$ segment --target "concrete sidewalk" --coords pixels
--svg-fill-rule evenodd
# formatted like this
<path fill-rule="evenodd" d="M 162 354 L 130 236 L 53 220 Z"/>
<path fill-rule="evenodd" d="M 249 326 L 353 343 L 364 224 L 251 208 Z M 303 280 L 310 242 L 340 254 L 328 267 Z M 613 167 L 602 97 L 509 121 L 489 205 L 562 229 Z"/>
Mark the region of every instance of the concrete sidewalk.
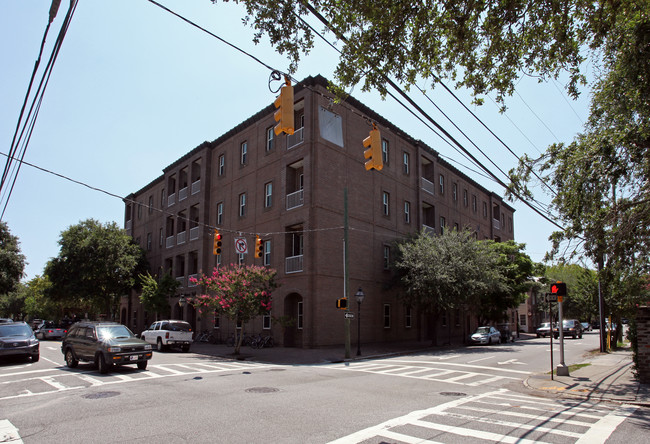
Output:
<path fill-rule="evenodd" d="M 628 348 L 605 353 L 591 353 L 585 356 L 581 364 L 587 364 L 570 372 L 570 376 L 560 376 L 554 375 L 552 380 L 550 373 L 540 373 L 532 375 L 524 381 L 524 385 L 528 388 L 544 395 L 560 398 L 567 398 L 628 403 L 650 407 L 650 385 L 642 384 L 634 377 L 632 353 Z"/>

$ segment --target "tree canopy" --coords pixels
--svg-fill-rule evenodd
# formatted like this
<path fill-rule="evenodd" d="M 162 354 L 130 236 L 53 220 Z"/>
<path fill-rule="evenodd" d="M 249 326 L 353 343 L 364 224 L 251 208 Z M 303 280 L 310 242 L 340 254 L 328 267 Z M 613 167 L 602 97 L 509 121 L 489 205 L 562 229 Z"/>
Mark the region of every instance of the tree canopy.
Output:
<path fill-rule="evenodd" d="M 156 313 L 163 316 L 170 312 L 169 298 L 175 295 L 176 291 L 180 285 L 178 281 L 172 277 L 169 271 L 162 274 L 158 280 L 148 272 L 145 274 L 140 274 L 139 278 L 141 282 L 142 290 L 139 299 L 146 311 Z"/>
<path fill-rule="evenodd" d="M 52 284 L 49 296 L 59 300 L 66 300 L 75 304 L 81 310 L 115 316 L 120 296 L 127 294 L 136 283 L 136 276 L 146 271 L 147 266 L 144 252 L 123 229 L 119 228 L 115 222 L 103 224 L 93 219 L 88 219 L 70 227 L 61 233 L 59 255 L 48 262 L 44 271 Z"/>
<path fill-rule="evenodd" d="M 190 302 L 199 309 L 199 313 L 214 312 L 233 321 L 238 325 L 242 325 L 254 318 L 261 315 L 270 313 L 272 302 L 272 292 L 278 285 L 275 280 L 277 272 L 272 268 L 250 265 L 241 266 L 232 264 L 228 267 L 215 268 L 210 276 L 201 273 L 194 283 L 202 287 L 205 293 L 195 297 Z M 242 336 L 240 332 L 235 344 L 235 354 L 238 354 L 241 346 Z"/>
<path fill-rule="evenodd" d="M 9 293 L 15 290 L 23 276 L 25 264 L 25 257 L 20 250 L 18 238 L 10 233 L 8 226 L 5 222 L 0 222 L 0 295 Z"/>

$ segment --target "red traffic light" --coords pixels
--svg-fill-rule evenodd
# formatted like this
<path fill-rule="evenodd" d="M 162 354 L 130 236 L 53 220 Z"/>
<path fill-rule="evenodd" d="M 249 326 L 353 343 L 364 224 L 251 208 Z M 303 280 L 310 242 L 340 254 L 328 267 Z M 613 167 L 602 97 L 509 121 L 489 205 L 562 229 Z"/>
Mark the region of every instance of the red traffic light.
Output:
<path fill-rule="evenodd" d="M 559 296 L 566 296 L 567 288 L 565 283 L 558 282 L 558 283 L 551 284 L 550 293 Z"/>

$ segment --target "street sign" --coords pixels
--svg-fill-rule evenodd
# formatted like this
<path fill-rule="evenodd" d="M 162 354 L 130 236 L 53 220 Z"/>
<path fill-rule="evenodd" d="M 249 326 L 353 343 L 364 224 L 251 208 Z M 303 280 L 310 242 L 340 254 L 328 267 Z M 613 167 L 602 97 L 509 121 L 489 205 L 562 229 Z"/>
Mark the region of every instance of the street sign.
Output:
<path fill-rule="evenodd" d="M 547 293 L 548 302 L 558 302 L 558 296 L 557 294 Z"/>
<path fill-rule="evenodd" d="M 235 249 L 237 253 L 242 254 L 248 253 L 247 247 L 247 243 L 246 238 L 241 237 L 239 238 L 235 238 Z"/>
<path fill-rule="evenodd" d="M 344 316 L 345 318 L 346 319 L 353 319 L 354 317 L 354 313 L 348 312 L 347 313 L 346 312 Z"/>

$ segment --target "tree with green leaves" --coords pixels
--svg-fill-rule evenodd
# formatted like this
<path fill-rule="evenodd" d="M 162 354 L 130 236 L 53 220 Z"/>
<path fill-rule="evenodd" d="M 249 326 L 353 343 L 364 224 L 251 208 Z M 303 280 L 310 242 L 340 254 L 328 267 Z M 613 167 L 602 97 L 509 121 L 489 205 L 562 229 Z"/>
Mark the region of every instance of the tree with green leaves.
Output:
<path fill-rule="evenodd" d="M 497 254 L 496 268 L 500 277 L 500 284 L 479 295 L 477 302 L 473 305 L 481 326 L 493 322 L 502 322 L 507 320 L 507 310 L 518 307 L 527 298 L 527 292 L 531 286 L 534 268 L 534 264 L 530 257 L 524 253 L 525 245 L 514 241 L 498 242 L 488 240 L 479 242 L 487 244 L 492 251 Z"/>
<path fill-rule="evenodd" d="M 158 280 L 148 272 L 145 274 L 140 274 L 139 278 L 141 282 L 142 290 L 141 294 L 139 298 L 145 310 L 149 312 L 153 312 L 157 315 L 167 316 L 170 312 L 170 308 L 169 299 L 174 296 L 180 284 L 177 280 L 172 277 L 169 270 L 161 275 Z"/>
<path fill-rule="evenodd" d="M 430 321 L 435 327 L 441 314 L 449 309 L 466 308 L 480 300 L 481 295 L 493 291 L 506 291 L 497 267 L 499 256 L 487 243 L 476 241 L 470 231 L 447 230 L 440 236 L 431 234 L 423 230 L 414 237 L 398 243 L 398 258 L 394 264 L 404 289 L 403 299 L 405 304 L 430 315 Z M 432 341 L 437 344 L 437 333 L 434 327 Z"/>
<path fill-rule="evenodd" d="M 23 276 L 25 264 L 25 257 L 20 250 L 18 238 L 12 235 L 6 223 L 0 221 L 0 295 L 7 294 L 17 289 L 20 280 Z"/>
<path fill-rule="evenodd" d="M 52 284 L 48 295 L 57 300 L 76 304 L 80 310 L 92 313 L 102 313 L 115 320 L 118 309 L 120 297 L 128 293 L 136 284 L 136 277 L 147 270 L 147 264 L 144 252 L 140 246 L 136 244 L 130 236 L 114 222 L 102 223 L 93 219 L 88 219 L 70 227 L 61 233 L 59 255 L 48 262 L 44 271 Z"/>
<path fill-rule="evenodd" d="M 200 313 L 214 313 L 224 316 L 234 322 L 237 326 L 245 324 L 256 317 L 270 312 L 272 303 L 272 291 L 277 288 L 276 278 L 277 272 L 272 268 L 250 265 L 236 265 L 232 264 L 228 267 L 215 268 L 211 276 L 201 274 L 192 281 L 201 286 L 205 293 L 195 297 L 189 301 L 198 308 Z M 239 354 L 242 341 L 243 328 L 238 334 L 235 328 L 235 347 L 234 354 Z"/>

